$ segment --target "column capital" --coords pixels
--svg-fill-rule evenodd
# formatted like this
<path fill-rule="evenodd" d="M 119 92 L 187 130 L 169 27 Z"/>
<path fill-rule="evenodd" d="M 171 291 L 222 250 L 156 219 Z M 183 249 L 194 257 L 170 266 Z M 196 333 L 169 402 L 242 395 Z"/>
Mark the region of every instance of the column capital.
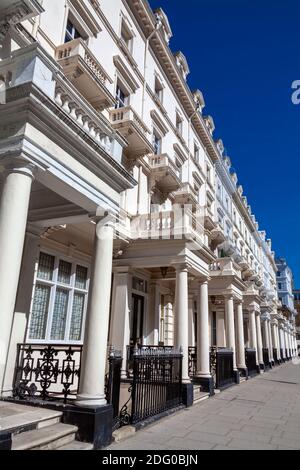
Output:
<path fill-rule="evenodd" d="M 18 159 L 18 160 L 5 164 L 3 173 L 5 177 L 6 176 L 13 173 L 17 173 L 22 174 L 29 177 L 33 180 L 35 179 L 37 171 L 37 168 L 33 163 Z"/>
<path fill-rule="evenodd" d="M 208 285 L 209 279 L 198 279 L 198 284 L 199 286 L 204 285 Z"/>
<path fill-rule="evenodd" d="M 177 273 L 180 272 L 186 272 L 190 271 L 188 269 L 188 264 L 186 263 L 182 263 L 174 265 L 174 267 Z"/>

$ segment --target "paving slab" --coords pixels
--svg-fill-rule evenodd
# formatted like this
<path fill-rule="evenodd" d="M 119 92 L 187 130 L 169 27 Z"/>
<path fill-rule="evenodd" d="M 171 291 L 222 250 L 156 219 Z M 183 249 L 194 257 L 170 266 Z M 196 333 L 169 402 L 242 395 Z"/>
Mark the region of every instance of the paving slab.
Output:
<path fill-rule="evenodd" d="M 255 450 L 300 449 L 300 366 L 289 363 L 227 390 L 205 401 L 195 405 L 191 408 L 166 418 L 143 430 L 138 432 L 127 441 L 112 445 L 107 449 L 122 450 L 146 450 L 150 449 L 167 450 Z"/>

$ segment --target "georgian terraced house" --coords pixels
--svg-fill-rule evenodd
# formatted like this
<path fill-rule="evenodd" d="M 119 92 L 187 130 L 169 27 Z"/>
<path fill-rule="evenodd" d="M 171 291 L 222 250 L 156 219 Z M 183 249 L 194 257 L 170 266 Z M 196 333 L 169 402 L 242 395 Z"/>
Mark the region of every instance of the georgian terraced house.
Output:
<path fill-rule="evenodd" d="M 237 383 L 244 377 L 296 355 L 295 314 L 285 315 L 278 298 L 276 280 L 277 269 L 270 239 L 260 229 L 221 140 L 216 140 L 213 118 L 205 115 L 205 102 L 200 90 L 191 91 L 186 81 L 190 71 L 183 52 L 172 53 L 169 43 L 172 33 L 168 18 L 161 9 L 153 12 L 147 0 L 1 0 L 0 6 L 0 389 L 3 398 L 12 396 L 22 345 L 27 354 L 49 346 L 83 348 L 79 388 L 75 400 L 79 410 L 94 410 L 99 421 L 106 423 L 109 410 L 105 395 L 108 344 L 122 353 L 121 378 L 128 381 L 134 346 L 176 347 L 182 350 L 182 381 L 188 396 L 196 382 L 203 392 L 213 393 L 215 378 L 211 368 L 211 351 L 233 351 L 233 379 Z"/>

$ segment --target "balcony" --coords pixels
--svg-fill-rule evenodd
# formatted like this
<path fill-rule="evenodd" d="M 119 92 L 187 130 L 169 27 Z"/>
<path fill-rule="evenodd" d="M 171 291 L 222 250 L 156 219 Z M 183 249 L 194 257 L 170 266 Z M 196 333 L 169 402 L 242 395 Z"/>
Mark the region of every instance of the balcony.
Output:
<path fill-rule="evenodd" d="M 196 192 L 189 183 L 185 183 L 181 184 L 180 188 L 173 193 L 174 201 L 177 204 L 188 204 L 197 205 L 198 203 L 198 195 Z"/>
<path fill-rule="evenodd" d="M 214 216 L 211 210 L 207 208 L 205 212 L 204 221 L 204 228 L 210 231 L 216 228 L 217 227 L 217 223 L 214 220 Z"/>
<path fill-rule="evenodd" d="M 114 129 L 118 130 L 127 141 L 128 145 L 125 153 L 130 159 L 141 157 L 153 153 L 153 148 L 149 140 L 150 136 L 150 131 L 142 120 L 133 109 L 130 105 L 122 108 L 116 109 L 110 111 L 110 120 Z"/>
<path fill-rule="evenodd" d="M 100 111 L 115 105 L 115 99 L 106 86 L 113 82 L 82 39 L 79 38 L 64 44 L 63 44 L 56 49 L 56 59 L 62 67 L 64 73 L 67 77 L 94 108 Z"/>
<path fill-rule="evenodd" d="M 210 265 L 210 276 L 213 277 L 234 276 L 235 276 L 241 279 L 241 272 L 238 265 L 230 258 L 220 258 L 215 262 Z"/>
<path fill-rule="evenodd" d="M 151 186 L 153 189 L 154 185 L 161 193 L 166 194 L 173 192 L 179 189 L 180 185 L 180 172 L 167 154 L 162 154 L 160 155 L 152 155 L 148 157 L 148 162 L 151 169 Z"/>
<path fill-rule="evenodd" d="M 132 239 L 144 239 L 169 240 L 173 239 L 180 240 L 188 240 L 203 244 L 204 240 L 204 230 L 201 217 L 197 218 L 191 211 L 183 210 L 185 211 L 178 210 L 174 211 L 166 211 L 147 214 L 135 217 L 131 222 L 131 235 Z"/>
<path fill-rule="evenodd" d="M 215 228 L 211 230 L 210 236 L 211 242 L 211 246 L 213 251 L 219 246 L 226 240 L 226 238 L 222 228 L 219 224 L 218 225 L 217 223 Z"/>
<path fill-rule="evenodd" d="M 3 104 L 16 101 L 23 96 L 29 96 L 29 91 L 39 99 L 43 98 L 44 117 L 55 115 L 55 131 L 67 129 L 76 136 L 77 143 L 81 142 L 86 147 L 85 158 L 87 162 L 89 158 L 97 165 L 103 162 L 111 173 L 113 167 L 120 174 L 124 176 L 129 175 L 121 165 L 123 148 L 126 144 L 123 138 L 112 129 L 107 119 L 101 114 L 96 112 L 58 68 L 55 61 L 45 56 L 44 51 L 37 42 L 22 49 L 16 51 L 8 58 L 0 62 L 0 98 Z M 14 90 L 19 86 L 19 94 Z"/>

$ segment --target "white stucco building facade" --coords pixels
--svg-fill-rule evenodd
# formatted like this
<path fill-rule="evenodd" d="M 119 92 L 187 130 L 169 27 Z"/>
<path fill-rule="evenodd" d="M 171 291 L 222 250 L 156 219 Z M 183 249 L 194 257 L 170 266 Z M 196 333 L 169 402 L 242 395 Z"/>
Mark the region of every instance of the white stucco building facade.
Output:
<path fill-rule="evenodd" d="M 122 378 L 128 379 L 132 349 L 136 346 L 175 346 L 183 350 L 183 383 L 195 382 L 211 393 L 214 387 L 210 361 L 211 348 L 233 349 L 236 383 L 248 374 L 247 351 L 255 351 L 255 365 L 259 371 L 296 354 L 295 324 L 293 319 L 284 315 L 280 307 L 276 282 L 277 268 L 271 242 L 256 220 L 221 140 L 216 140 L 213 118 L 205 115 L 205 103 L 201 91 L 188 89 L 187 77 L 190 72 L 187 60 L 181 51 L 173 55 L 169 42 L 173 33 L 163 10 L 152 11 L 147 0 L 65 0 L 19 0 L 10 11 L 9 2 L 1 2 L 0 17 L 0 103 L 0 390 L 3 397 L 12 393 L 18 344 L 49 345 L 83 345 L 82 370 L 77 402 L 80 407 L 106 407 L 104 380 L 108 346 L 113 345 L 123 355 Z M 191 378 L 189 360 L 193 347 L 196 355 L 196 372 Z"/>

